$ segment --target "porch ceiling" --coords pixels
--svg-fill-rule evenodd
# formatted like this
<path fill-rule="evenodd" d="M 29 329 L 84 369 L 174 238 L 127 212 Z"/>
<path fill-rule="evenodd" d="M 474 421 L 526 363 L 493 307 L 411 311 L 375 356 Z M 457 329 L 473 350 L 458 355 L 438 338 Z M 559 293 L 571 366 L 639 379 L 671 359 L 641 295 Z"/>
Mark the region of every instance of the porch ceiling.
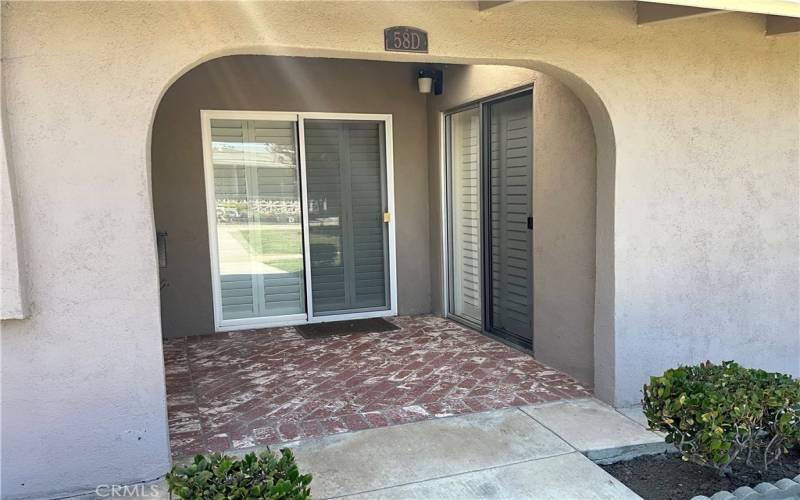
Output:
<path fill-rule="evenodd" d="M 782 35 L 800 32 L 800 0 L 649 0 L 636 2 L 637 10 L 637 24 L 645 25 L 688 18 L 734 12 L 752 13 L 765 15 L 764 35 L 769 36 Z M 524 0 L 480 0 L 476 2 L 478 10 L 482 11 Z"/>
<path fill-rule="evenodd" d="M 800 0 L 647 0 L 651 3 L 655 3 L 712 9 L 765 14 L 792 17 L 800 17 Z"/>
<path fill-rule="evenodd" d="M 660 4 L 718 10 L 764 14 L 791 17 L 800 17 L 800 0 L 649 0 L 645 3 L 656 3 Z M 477 5 L 480 11 L 522 0 L 478 0 Z"/>

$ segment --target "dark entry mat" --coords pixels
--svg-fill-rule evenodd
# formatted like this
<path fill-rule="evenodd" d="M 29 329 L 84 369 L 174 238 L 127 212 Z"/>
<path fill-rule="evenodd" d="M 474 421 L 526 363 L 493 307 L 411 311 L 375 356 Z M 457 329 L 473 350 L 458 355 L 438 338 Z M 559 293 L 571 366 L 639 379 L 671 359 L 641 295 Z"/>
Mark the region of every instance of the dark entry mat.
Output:
<path fill-rule="evenodd" d="M 399 327 L 381 318 L 369 318 L 356 320 L 318 323 L 295 326 L 298 333 L 305 339 L 316 339 L 340 335 L 358 334 L 367 333 L 383 332 L 399 330 Z"/>

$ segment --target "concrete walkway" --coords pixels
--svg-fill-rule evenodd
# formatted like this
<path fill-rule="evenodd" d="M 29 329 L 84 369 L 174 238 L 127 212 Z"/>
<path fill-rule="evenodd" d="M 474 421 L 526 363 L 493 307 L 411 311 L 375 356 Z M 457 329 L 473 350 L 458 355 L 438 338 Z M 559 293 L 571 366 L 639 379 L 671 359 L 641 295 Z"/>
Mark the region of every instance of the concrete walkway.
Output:
<path fill-rule="evenodd" d="M 300 442 L 292 445 L 301 468 L 314 474 L 312 492 L 316 498 L 367 498 L 396 499 L 419 498 L 551 498 L 555 499 L 640 498 L 592 462 L 608 463 L 643 454 L 664 452 L 666 448 L 663 439 L 612 408 L 590 398 L 499 410 L 375 429 Z"/>
<path fill-rule="evenodd" d="M 663 438 L 645 429 L 635 413 L 624 414 L 596 400 L 588 398 L 477 413 L 346 433 L 290 443 L 302 471 L 313 473 L 312 493 L 315 498 L 400 499 L 420 498 L 431 499 L 512 498 L 571 499 L 633 499 L 639 497 L 595 464 L 609 463 L 644 454 L 663 453 L 666 449 Z M 169 498 L 164 483 L 156 483 L 163 496 L 142 498 Z M 237 450 L 234 454 L 241 455 L 245 450 Z"/>

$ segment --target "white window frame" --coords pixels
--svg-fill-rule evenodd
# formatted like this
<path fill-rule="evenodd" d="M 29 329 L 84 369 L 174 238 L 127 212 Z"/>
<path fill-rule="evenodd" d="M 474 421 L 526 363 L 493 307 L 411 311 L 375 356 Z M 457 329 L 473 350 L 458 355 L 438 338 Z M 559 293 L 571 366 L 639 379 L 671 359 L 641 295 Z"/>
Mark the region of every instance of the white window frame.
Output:
<path fill-rule="evenodd" d="M 393 131 L 391 114 L 338 113 L 216 110 L 200 110 L 207 217 L 215 331 L 220 332 L 247 329 L 381 317 L 397 316 L 396 228 L 396 218 L 394 194 Z M 298 166 L 300 171 L 305 288 L 307 312 L 302 314 L 224 320 L 222 314 L 221 288 L 214 177 L 211 147 L 211 121 L 214 119 L 291 121 L 297 123 L 297 154 L 300 159 Z M 319 316 L 314 316 L 311 279 L 310 258 L 306 163 L 305 154 L 304 121 L 307 119 L 355 120 L 382 121 L 384 126 L 387 210 L 390 215 L 388 226 L 389 306 L 383 310 Z"/>

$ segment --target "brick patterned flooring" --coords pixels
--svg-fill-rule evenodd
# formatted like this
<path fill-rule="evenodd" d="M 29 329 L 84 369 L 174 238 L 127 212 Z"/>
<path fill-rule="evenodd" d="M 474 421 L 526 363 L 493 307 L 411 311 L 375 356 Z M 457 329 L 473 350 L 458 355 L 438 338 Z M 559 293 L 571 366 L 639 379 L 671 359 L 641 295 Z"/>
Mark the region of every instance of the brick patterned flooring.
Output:
<path fill-rule="evenodd" d="M 164 344 L 171 444 L 174 457 L 182 457 L 204 451 L 219 451 L 275 443 L 420 420 L 590 395 L 590 391 L 563 373 L 547 367 L 527 355 L 445 319 L 429 315 L 391 318 L 402 329 L 390 332 L 332 337 L 319 340 L 304 340 L 291 326 L 168 340 Z"/>

